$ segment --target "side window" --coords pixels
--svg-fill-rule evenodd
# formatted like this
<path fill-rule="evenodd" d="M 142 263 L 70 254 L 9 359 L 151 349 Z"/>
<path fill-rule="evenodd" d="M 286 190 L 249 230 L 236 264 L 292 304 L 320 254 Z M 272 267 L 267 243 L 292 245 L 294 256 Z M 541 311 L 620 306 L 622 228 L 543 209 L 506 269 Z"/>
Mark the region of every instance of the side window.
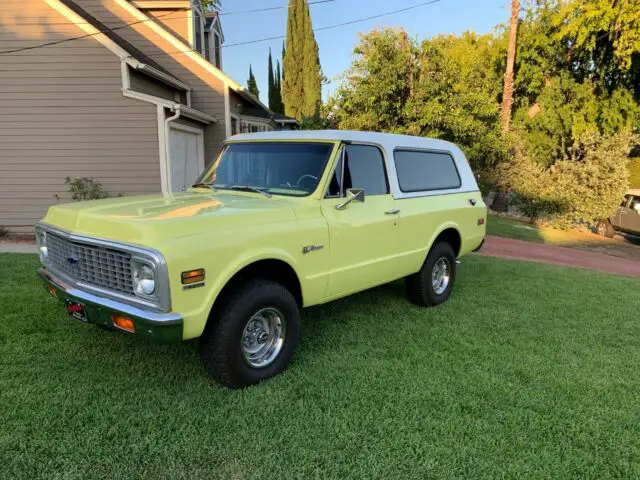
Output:
<path fill-rule="evenodd" d="M 394 158 L 400 189 L 404 192 L 410 192 L 458 188 L 462 185 L 453 157 L 447 153 L 412 150 L 395 150 Z"/>
<path fill-rule="evenodd" d="M 385 169 L 384 159 L 380 149 L 374 146 L 364 145 L 347 145 L 344 158 L 343 191 L 350 188 L 362 188 L 367 196 L 372 195 L 383 195 L 389 192 Z"/>
<path fill-rule="evenodd" d="M 640 204 L 640 197 L 636 196 L 632 196 L 629 204 L 629 208 L 634 209 L 637 204 Z"/>

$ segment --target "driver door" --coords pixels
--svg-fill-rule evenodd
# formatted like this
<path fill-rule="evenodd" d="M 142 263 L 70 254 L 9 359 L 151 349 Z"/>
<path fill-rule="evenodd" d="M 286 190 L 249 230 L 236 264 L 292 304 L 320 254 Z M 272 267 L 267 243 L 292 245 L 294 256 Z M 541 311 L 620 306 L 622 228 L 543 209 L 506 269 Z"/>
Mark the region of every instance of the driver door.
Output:
<path fill-rule="evenodd" d="M 328 224 L 330 239 L 330 264 L 326 298 L 335 298 L 394 280 L 393 259 L 397 233 L 396 219 L 399 212 L 395 208 L 394 200 L 389 191 L 386 169 L 383 154 L 379 148 L 371 145 L 348 144 L 344 146 L 325 198 L 322 202 L 322 212 Z M 346 201 L 346 190 L 352 188 L 362 188 L 365 193 L 364 202 L 354 201 L 343 208 L 335 208 Z"/>

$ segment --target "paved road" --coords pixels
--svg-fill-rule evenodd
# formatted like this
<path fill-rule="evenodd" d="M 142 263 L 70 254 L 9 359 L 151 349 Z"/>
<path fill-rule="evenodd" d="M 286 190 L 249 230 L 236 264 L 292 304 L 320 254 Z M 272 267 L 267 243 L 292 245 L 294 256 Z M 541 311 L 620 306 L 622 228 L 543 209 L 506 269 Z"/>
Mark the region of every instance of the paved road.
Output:
<path fill-rule="evenodd" d="M 610 255 L 554 245 L 541 244 L 502 237 L 487 236 L 486 242 L 480 251 L 481 255 L 548 263 L 571 267 L 575 267 L 591 269 L 626 276 L 640 277 L 640 261 L 611 256 Z"/>

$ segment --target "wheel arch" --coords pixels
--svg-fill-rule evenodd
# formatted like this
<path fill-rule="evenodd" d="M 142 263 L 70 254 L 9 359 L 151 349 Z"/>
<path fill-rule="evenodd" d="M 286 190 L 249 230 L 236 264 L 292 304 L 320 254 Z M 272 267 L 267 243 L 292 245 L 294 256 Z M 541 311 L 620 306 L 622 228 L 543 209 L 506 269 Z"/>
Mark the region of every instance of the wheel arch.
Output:
<path fill-rule="evenodd" d="M 445 241 L 451 245 L 454 250 L 456 259 L 460 253 L 462 246 L 462 237 L 457 224 L 453 223 L 442 225 L 436 232 L 430 240 L 425 257 L 425 260 L 434 245 L 441 241 Z"/>
<path fill-rule="evenodd" d="M 301 309 L 304 304 L 304 297 L 302 283 L 294 267 L 294 262 L 285 256 L 273 253 L 265 254 L 251 257 L 237 263 L 234 267 L 229 269 L 221 278 L 213 290 L 214 293 L 209 303 L 209 316 L 207 320 L 207 324 L 217 308 L 224 304 L 226 299 L 233 290 L 236 285 L 254 278 L 262 278 L 272 280 L 281 284 L 290 291 Z"/>

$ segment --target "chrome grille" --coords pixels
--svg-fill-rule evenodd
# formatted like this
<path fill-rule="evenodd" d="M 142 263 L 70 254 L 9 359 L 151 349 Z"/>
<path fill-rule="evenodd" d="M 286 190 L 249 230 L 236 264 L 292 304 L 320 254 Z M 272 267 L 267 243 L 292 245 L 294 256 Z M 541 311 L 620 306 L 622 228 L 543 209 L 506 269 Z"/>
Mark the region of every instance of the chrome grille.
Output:
<path fill-rule="evenodd" d="M 133 294 L 133 289 L 131 271 L 131 255 L 127 253 L 83 243 L 74 242 L 52 233 L 47 233 L 47 244 L 50 261 L 54 267 L 74 280 L 79 281 L 95 286 L 127 294 Z"/>

